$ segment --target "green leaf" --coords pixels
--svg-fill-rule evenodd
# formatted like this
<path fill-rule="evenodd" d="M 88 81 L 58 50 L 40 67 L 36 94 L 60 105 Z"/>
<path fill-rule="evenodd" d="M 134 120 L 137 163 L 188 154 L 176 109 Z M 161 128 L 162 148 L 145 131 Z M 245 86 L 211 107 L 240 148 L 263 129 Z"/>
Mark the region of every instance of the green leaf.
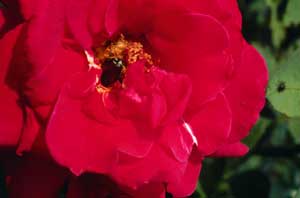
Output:
<path fill-rule="evenodd" d="M 249 13 L 254 12 L 256 16 L 256 20 L 257 24 L 261 25 L 265 24 L 265 23 L 267 19 L 266 14 L 268 9 L 267 5 L 265 1 L 260 0 L 258 1 L 253 1 L 249 6 Z"/>
<path fill-rule="evenodd" d="M 300 142 L 300 118 L 291 118 L 293 119 L 289 119 L 288 122 L 289 129 L 291 133 L 294 138 L 295 142 L 299 144 Z"/>
<path fill-rule="evenodd" d="M 271 21 L 272 37 L 272 41 L 275 47 L 278 48 L 279 48 L 281 44 L 285 38 L 286 34 L 285 36 L 285 30 L 281 22 L 277 20 L 273 20 Z"/>
<path fill-rule="evenodd" d="M 269 125 L 271 121 L 270 120 L 265 118 L 261 118 L 253 128 L 251 131 L 250 135 L 242 141 L 246 144 L 251 148 L 253 148 L 256 144 L 258 140 L 259 140 L 266 130 L 266 129 Z"/>
<path fill-rule="evenodd" d="M 288 53 L 281 63 L 279 68 L 270 79 L 267 96 L 274 108 L 280 112 L 285 114 L 290 117 L 300 117 L 300 70 L 299 66 L 300 48 L 292 52 Z"/>
<path fill-rule="evenodd" d="M 260 53 L 265 59 L 267 63 L 268 69 L 270 76 L 273 76 L 273 74 L 278 68 L 278 64 L 274 56 L 274 55 L 271 50 L 270 47 L 266 46 L 262 46 L 262 45 L 256 42 L 251 44 L 255 45 L 254 46 Z"/>
<path fill-rule="evenodd" d="M 278 13 L 277 11 L 281 1 L 279 0 L 266 0 L 267 4 L 270 8 L 271 12 L 271 16 L 270 27 L 272 31 L 272 39 L 273 45 L 277 48 L 279 48 L 284 40 L 286 36 L 285 27 L 283 24 L 283 22 L 279 20 Z"/>
<path fill-rule="evenodd" d="M 284 21 L 285 26 L 296 25 L 300 24 L 300 1 L 298 0 L 289 0 L 287 6 L 283 21 Z"/>
<path fill-rule="evenodd" d="M 201 198 L 206 198 L 207 196 L 203 189 L 203 188 L 200 182 L 198 182 L 197 185 L 196 192 L 198 193 L 198 197 Z M 194 195 L 193 197 L 195 197 Z"/>
<path fill-rule="evenodd" d="M 277 146 L 285 144 L 287 138 L 289 134 L 288 133 L 287 123 L 283 122 L 279 124 L 277 124 L 277 126 L 274 130 L 273 128 L 271 139 L 272 146 L 273 145 Z"/>
<path fill-rule="evenodd" d="M 298 190 L 298 191 L 294 198 L 300 198 L 300 190 Z"/>

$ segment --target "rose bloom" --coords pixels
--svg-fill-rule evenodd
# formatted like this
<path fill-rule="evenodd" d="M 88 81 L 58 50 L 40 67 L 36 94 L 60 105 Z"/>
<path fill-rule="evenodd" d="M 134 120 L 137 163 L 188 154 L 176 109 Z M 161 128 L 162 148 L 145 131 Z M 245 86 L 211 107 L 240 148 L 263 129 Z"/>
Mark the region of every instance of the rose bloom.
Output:
<path fill-rule="evenodd" d="M 48 0 L 21 0 L 19 1 L 5 1 L 6 7 L 1 10 L 0 24 L 1 84 L 0 143 L 1 147 L 17 147 L 17 153 L 42 156 L 42 158 L 53 159 L 79 177 L 69 184 L 79 191 L 69 196 L 74 197 L 86 186 L 117 186 L 121 189 L 137 189 L 131 194 L 145 192 L 134 197 L 164 197 L 165 190 L 177 197 L 189 196 L 195 189 L 203 158 L 210 157 L 243 156 L 249 149 L 239 141 L 246 136 L 257 119 L 265 101 L 265 90 L 268 78 L 265 62 L 255 49 L 246 42 L 241 33 L 241 17 L 236 0 L 82 0 L 78 1 Z M 22 169 L 25 174 L 12 174 L 12 178 L 35 174 L 31 167 L 40 167 L 38 162 L 25 157 L 24 161 L 31 161 Z M 67 177 L 59 172 L 55 173 L 59 178 L 53 188 L 62 184 Z M 33 179 L 38 187 L 43 184 Z M 52 169 L 41 166 L 42 170 Z M 97 188 L 91 190 L 96 194 Z M 93 174 L 87 177 L 85 173 Z"/>

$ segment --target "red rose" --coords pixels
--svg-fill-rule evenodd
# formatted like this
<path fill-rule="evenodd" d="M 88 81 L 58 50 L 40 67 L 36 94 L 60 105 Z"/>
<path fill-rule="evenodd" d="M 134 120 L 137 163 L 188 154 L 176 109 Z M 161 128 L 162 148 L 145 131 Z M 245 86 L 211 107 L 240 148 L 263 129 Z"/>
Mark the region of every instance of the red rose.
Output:
<path fill-rule="evenodd" d="M 20 27 L 15 27 L 20 19 L 15 14 L 15 16 L 11 13 L 13 9 L 6 10 L 0 13 L 0 52 L 1 56 L 0 61 L 0 110 L 0 146 L 12 146 L 17 144 L 21 131 L 23 118 L 22 114 L 22 110 L 19 103 L 18 99 L 18 95 L 7 83 L 7 75 L 10 71 L 9 67 L 10 61 L 13 56 L 12 51 L 17 38 L 19 35 Z M 7 33 L 11 28 L 15 28 L 12 30 L 7 34 Z M 7 19 L 4 18 L 6 15 Z"/>
<path fill-rule="evenodd" d="M 21 23 L 0 40 L 5 43 L 14 31 L 20 32 L 14 42 L 5 44 L 13 49 L 5 59 L 11 72 L 7 74 L 8 84 L 24 97 L 25 124 L 18 149 L 19 153 L 30 150 L 38 133 L 42 140 L 45 133 L 47 145 L 54 159 L 60 164 L 69 168 L 74 173 L 78 175 L 85 172 L 93 172 L 108 175 L 121 185 L 132 187 L 141 186 L 148 182 L 167 183 L 167 190 L 177 196 L 185 196 L 191 194 L 195 187 L 200 170 L 203 156 L 241 156 L 249 149 L 239 141 L 248 134 L 251 127 L 255 122 L 264 103 L 264 94 L 267 81 L 267 73 L 264 61 L 254 48 L 247 44 L 241 34 L 241 18 L 236 2 L 232 0 L 211 1 L 193 0 L 167 0 L 163 1 L 143 0 L 127 0 L 63 1 L 59 0 L 47 1 L 33 1 L 20 1 Z M 9 23 L 11 17 L 7 16 L 4 22 Z"/>

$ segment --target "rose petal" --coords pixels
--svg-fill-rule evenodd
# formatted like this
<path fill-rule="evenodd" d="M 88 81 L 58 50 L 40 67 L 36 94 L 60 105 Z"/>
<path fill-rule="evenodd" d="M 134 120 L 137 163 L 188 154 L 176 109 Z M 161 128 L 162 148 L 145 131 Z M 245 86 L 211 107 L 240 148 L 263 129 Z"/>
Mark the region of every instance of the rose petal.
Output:
<path fill-rule="evenodd" d="M 249 150 L 249 148 L 245 145 L 239 142 L 231 144 L 227 144 L 219 148 L 216 152 L 211 155 L 214 157 L 240 157 L 246 154 Z"/>
<path fill-rule="evenodd" d="M 88 17 L 90 12 L 91 12 L 90 8 L 95 5 L 91 4 L 94 2 L 91 0 L 81 0 L 79 1 L 68 1 L 68 3 L 66 11 L 68 24 L 72 33 L 82 46 L 85 49 L 89 49 L 92 45 L 92 39 L 91 35 L 88 31 Z"/>
<path fill-rule="evenodd" d="M 22 134 L 19 141 L 20 141 L 16 152 L 20 155 L 25 151 L 30 151 L 30 150 L 40 131 L 40 126 L 37 120 L 33 111 L 28 107 L 26 107 L 25 110 L 26 111 L 25 118 L 24 126 L 22 130 Z"/>
<path fill-rule="evenodd" d="M 116 154 L 113 147 L 114 145 L 110 144 L 112 141 L 108 131 L 103 127 L 88 119 L 81 111 L 81 101 L 77 99 L 73 99 L 68 96 L 68 90 L 64 87 L 59 97 L 51 117 L 46 131 L 46 141 L 49 148 L 50 152 L 56 161 L 65 166 L 70 168 L 72 172 L 78 175 L 86 171 L 94 171 L 102 173 L 107 173 L 109 169 L 111 169 L 113 164 L 116 159 Z M 101 150 L 97 149 L 101 144 Z M 107 132 L 110 137 L 106 137 Z"/>
<path fill-rule="evenodd" d="M 83 111 L 89 118 L 94 120 L 102 124 L 111 125 L 112 125 L 116 122 L 118 122 L 117 117 L 112 114 L 109 110 L 111 108 L 106 108 L 106 106 L 105 106 L 107 103 L 104 104 L 104 101 L 110 100 L 105 98 L 107 98 L 107 94 L 103 93 L 104 94 L 100 94 L 97 92 L 91 92 L 93 93 L 88 96 L 87 96 L 86 100 L 84 100 L 82 108 Z"/>
<path fill-rule="evenodd" d="M 100 34 L 101 32 L 105 32 L 105 18 L 106 12 L 108 8 L 108 4 L 113 1 L 111 0 L 94 0 L 91 5 L 88 12 L 89 12 L 88 25 L 89 23 L 89 29 L 92 34 L 96 36 Z"/>
<path fill-rule="evenodd" d="M 142 61 L 133 64 L 129 66 L 124 81 L 126 88 L 123 92 L 124 96 L 120 96 L 122 104 L 120 106 L 121 110 L 131 113 L 132 118 L 136 116 L 142 121 L 148 120 L 151 121 L 151 126 L 155 127 L 159 125 L 166 125 L 169 123 L 176 122 L 181 119 L 184 111 L 189 100 L 192 89 L 190 80 L 186 75 L 182 75 L 169 72 L 156 68 L 152 68 L 149 72 L 145 72 L 145 67 Z"/>
<path fill-rule="evenodd" d="M 188 104 L 192 91 L 192 85 L 190 79 L 185 75 L 176 74 L 168 72 L 166 72 L 166 73 L 163 77 L 160 84 L 160 88 L 164 94 L 167 105 L 168 112 L 163 121 L 162 120 L 163 125 L 181 120 L 184 112 L 185 112 L 187 104 Z"/>
<path fill-rule="evenodd" d="M 0 94 L 1 92 L 0 107 L 1 111 L 0 112 L 0 145 L 1 147 L 6 146 L 16 146 L 19 140 L 19 138 L 21 134 L 23 122 L 23 114 L 21 106 L 19 106 L 18 101 L 18 97 L 16 93 L 8 88 L 2 85 L 0 85 Z"/>
<path fill-rule="evenodd" d="M 184 129 L 183 124 L 182 122 L 177 122 L 176 125 L 169 126 L 165 127 L 162 133 L 160 140 L 162 147 L 166 148 L 167 150 L 171 151 L 175 158 L 176 159 L 180 162 L 186 162 L 188 159 L 191 153 L 194 143 L 192 138 L 188 132 Z"/>
<path fill-rule="evenodd" d="M 192 99 L 190 104 L 190 108 L 195 109 L 205 102 L 216 97 L 217 94 L 223 90 L 230 77 L 232 69 L 232 64 L 230 55 L 225 51 L 228 47 L 228 34 L 224 27 L 215 19 L 210 16 L 201 14 L 168 13 L 159 17 L 154 23 L 154 25 L 152 32 L 148 33 L 147 37 L 154 52 L 159 57 L 161 61 L 160 65 L 170 71 L 187 74 L 192 81 L 194 87 L 197 87 L 198 91 L 194 91 L 192 94 Z"/>
<path fill-rule="evenodd" d="M 89 171 L 103 173 L 109 172 L 113 167 L 117 159 L 117 150 L 136 157 L 141 157 L 148 153 L 152 145 L 152 142 L 144 138 L 144 140 L 129 121 L 119 121 L 111 125 L 105 125 L 95 121 L 94 119 L 91 119 L 90 114 L 85 114 L 83 110 L 86 103 L 85 100 L 89 95 L 78 97 L 72 93 L 76 91 L 74 90 L 70 93 L 70 89 L 76 89 L 77 86 L 69 82 L 62 90 L 50 120 L 49 121 L 46 136 L 48 146 L 54 158 L 61 164 L 70 168 L 74 173 L 79 174 L 85 171 Z M 96 115 L 98 120 L 106 119 L 100 115 L 106 115 L 98 111 L 99 115 Z M 101 102 L 97 105 L 95 102 L 95 109 L 99 108 L 99 109 L 103 108 Z M 78 77 L 83 76 L 80 75 L 74 79 L 76 79 L 80 82 L 84 81 Z M 101 150 L 99 150 L 99 145 L 101 145 Z M 72 141 L 68 140 L 72 137 Z"/>
<path fill-rule="evenodd" d="M 187 121 L 191 127 L 192 130 L 197 138 L 199 152 L 204 155 L 208 155 L 214 152 L 219 147 L 224 144 L 229 136 L 231 128 L 231 124 L 232 116 L 230 108 L 227 99 L 223 96 L 225 95 L 219 94 L 216 99 L 212 101 L 205 104 L 197 114 Z"/>
<path fill-rule="evenodd" d="M 157 2 L 150 1 L 132 0 L 112 0 L 109 4 L 105 19 L 105 24 L 107 32 L 112 35 L 121 31 L 129 32 L 132 35 L 138 35 L 145 32 L 150 26 L 144 24 L 150 24 L 149 17 L 150 13 L 154 14 L 155 6 L 157 9 Z"/>
<path fill-rule="evenodd" d="M 108 8 L 105 17 L 105 26 L 106 30 L 110 36 L 114 34 L 120 29 L 121 23 L 119 20 L 118 16 L 119 6 L 119 1 L 117 0 L 111 0 L 108 4 Z"/>
<path fill-rule="evenodd" d="M 14 91 L 6 85 L 5 78 L 7 77 L 7 73 L 9 69 L 9 65 L 12 57 L 12 52 L 17 39 L 21 30 L 23 26 L 19 24 L 19 26 L 7 33 L 4 37 L 0 39 L 0 52 L 1 56 L 0 63 L 0 97 L 1 95 L 0 104 L 0 146 L 13 146 L 17 145 L 22 128 L 23 122 L 23 114 L 21 105 L 19 103 L 19 98 L 16 92 Z"/>
<path fill-rule="evenodd" d="M 110 35 L 115 34 L 119 32 L 125 32 L 133 36 L 140 36 L 145 33 L 150 31 L 153 23 L 153 19 L 159 15 L 170 11 L 177 12 L 183 12 L 188 11 L 180 4 L 180 0 L 166 0 L 162 1 L 156 0 L 112 0 L 109 4 L 106 14 L 105 23 L 107 31 Z"/>
<path fill-rule="evenodd" d="M 144 62 L 142 61 L 129 65 L 124 81 L 125 89 L 119 91 L 119 113 L 121 116 L 125 116 L 130 119 L 134 119 L 142 125 L 145 124 L 152 128 L 156 128 L 161 122 L 166 113 L 167 109 L 164 93 L 160 90 L 160 77 L 155 76 L 155 71 L 145 72 Z"/>
<path fill-rule="evenodd" d="M 227 0 L 209 1 L 187 0 L 178 0 L 183 2 L 182 3 L 182 4 L 192 10 L 200 13 L 205 14 L 212 16 L 223 23 L 226 27 L 231 28 L 236 28 L 240 31 L 242 23 L 242 18 L 239 9 L 237 1 L 233 0 Z"/>
<path fill-rule="evenodd" d="M 165 152 L 165 150 L 161 148 L 157 145 L 153 145 L 150 152 L 143 158 L 138 159 L 136 158 L 124 155 L 120 155 L 119 160 L 118 166 L 114 169 L 112 177 L 119 183 L 129 187 L 134 188 L 151 181 L 164 182 L 175 181 L 179 181 L 183 175 L 184 172 L 187 165 L 187 163 L 178 162 L 171 154 Z"/>
<path fill-rule="evenodd" d="M 37 74 L 32 76 L 26 84 L 27 89 L 25 89 L 25 93 L 30 100 L 30 103 L 35 107 L 40 105 L 51 104 L 53 105 L 58 96 L 59 92 L 66 81 L 76 74 L 85 70 L 88 68 L 87 62 L 85 56 L 74 51 L 60 47 L 57 52 L 53 62 L 48 66 L 41 72 Z"/>
<path fill-rule="evenodd" d="M 132 193 L 132 197 L 135 198 L 142 198 L 140 197 L 147 198 L 165 198 L 165 188 L 163 184 L 161 183 L 151 183 L 142 186 L 136 190 L 136 191 Z"/>
<path fill-rule="evenodd" d="M 168 185 L 167 190 L 168 188 L 168 192 L 170 192 L 176 197 L 182 197 L 191 195 L 195 190 L 198 182 L 200 171 L 202 167 L 202 157 L 199 156 L 197 152 L 193 152 L 191 156 L 190 161 L 187 166 L 186 170 L 183 177 L 180 181 L 172 183 L 172 182 Z"/>
<path fill-rule="evenodd" d="M 26 32 L 27 36 L 25 42 L 27 58 L 33 69 L 33 73 L 37 74 L 43 71 L 44 68 L 53 62 L 56 53 L 60 46 L 63 34 L 64 28 L 64 10 L 65 0 L 58 0 L 50 1 L 42 0 L 35 2 L 35 13 L 27 27 Z"/>
<path fill-rule="evenodd" d="M 246 43 L 242 52 L 241 61 L 238 67 L 236 68 L 235 75 L 229 87 L 224 92 L 227 98 L 232 111 L 233 120 L 232 121 L 232 130 L 230 136 L 230 142 L 233 143 L 242 139 L 249 133 L 250 129 L 257 120 L 259 116 L 259 113 L 264 105 L 265 101 L 265 91 L 267 83 L 268 77 L 266 65 L 263 59 L 253 47 L 247 44 Z"/>

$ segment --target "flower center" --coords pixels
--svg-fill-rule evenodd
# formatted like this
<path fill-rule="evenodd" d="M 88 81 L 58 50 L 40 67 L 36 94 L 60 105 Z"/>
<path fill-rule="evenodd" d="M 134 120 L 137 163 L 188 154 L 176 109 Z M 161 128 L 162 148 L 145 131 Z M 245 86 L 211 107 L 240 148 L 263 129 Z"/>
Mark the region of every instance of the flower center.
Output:
<path fill-rule="evenodd" d="M 102 70 L 101 74 L 98 88 L 102 90 L 104 89 L 108 90 L 117 85 L 122 85 L 123 81 L 125 77 L 128 65 L 132 64 L 138 61 L 143 60 L 145 61 L 145 67 L 152 67 L 153 63 L 151 55 L 145 52 L 143 45 L 139 42 L 130 41 L 125 39 L 124 35 L 120 35 L 120 37 L 115 40 L 109 40 L 103 43 L 100 47 L 96 49 L 95 57 L 100 66 Z"/>

